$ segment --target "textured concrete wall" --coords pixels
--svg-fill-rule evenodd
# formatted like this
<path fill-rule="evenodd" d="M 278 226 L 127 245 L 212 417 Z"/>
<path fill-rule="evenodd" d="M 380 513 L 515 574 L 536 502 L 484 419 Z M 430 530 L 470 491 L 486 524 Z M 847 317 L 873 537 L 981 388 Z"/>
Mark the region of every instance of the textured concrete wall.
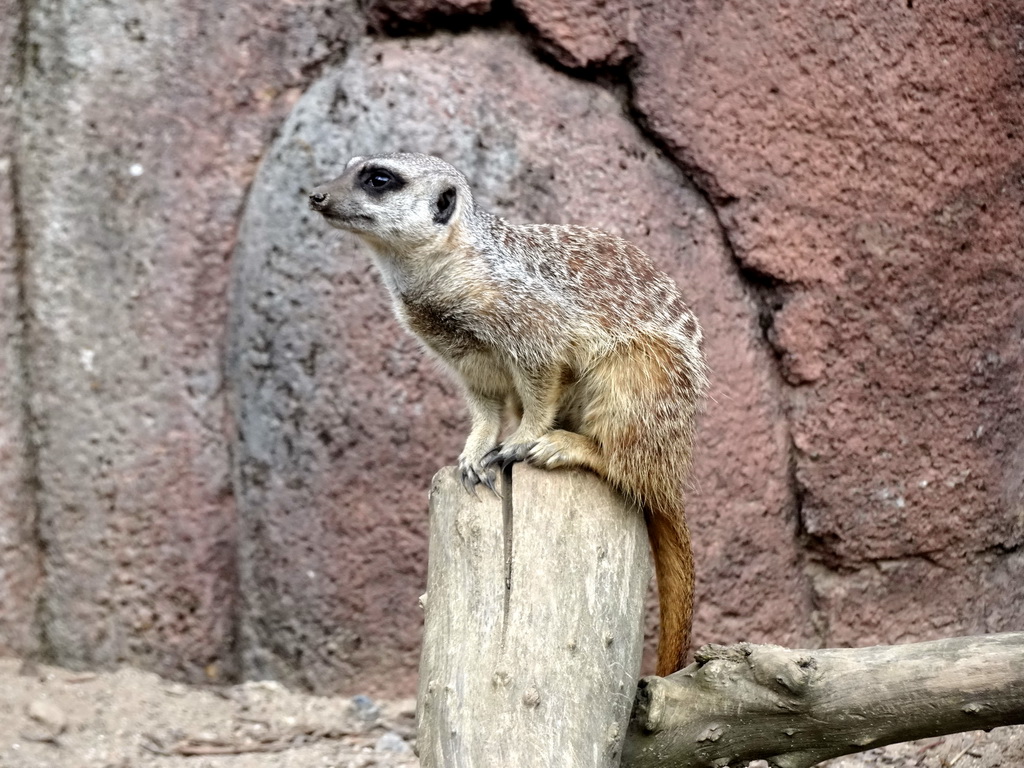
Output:
<path fill-rule="evenodd" d="M 305 190 L 335 174 L 350 154 L 405 148 L 441 154 L 465 170 L 486 204 L 512 219 L 600 225 L 635 241 L 679 281 L 707 327 L 714 390 L 703 421 L 690 507 L 700 573 L 696 641 L 767 640 L 784 644 L 860 644 L 1019 628 L 1024 621 L 1024 314 L 1023 17 L 1009 1 L 804 3 L 518 0 L 497 10 L 482 0 L 377 1 L 362 11 L 326 0 L 231 7 L 185 0 L 164 4 L 0 1 L 3 19 L 25 19 L 0 28 L 0 336 L 0 648 L 43 651 L 62 663 L 90 666 L 127 661 L 195 679 L 267 674 L 320 690 L 412 691 L 424 574 L 425 490 L 433 470 L 456 457 L 466 425 L 456 390 L 396 325 L 362 246 L 306 213 Z"/>
<path fill-rule="evenodd" d="M 27 383 L 24 373 L 25 338 L 22 293 L 24 289 L 24 267 L 18 193 L 18 98 L 22 56 L 19 44 L 22 23 L 21 10 L 13 0 L 0 0 L 0 79 L 0 652 L 22 653 L 36 650 L 38 637 L 34 613 L 41 581 L 41 559 L 35 536 L 35 507 L 33 495 L 33 451 L 27 427 Z"/>

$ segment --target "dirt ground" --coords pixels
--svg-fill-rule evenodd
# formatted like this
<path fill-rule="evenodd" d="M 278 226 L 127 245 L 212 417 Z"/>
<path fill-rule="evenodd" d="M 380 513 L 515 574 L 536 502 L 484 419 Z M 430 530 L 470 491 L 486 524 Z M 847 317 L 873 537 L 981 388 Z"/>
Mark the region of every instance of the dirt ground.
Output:
<path fill-rule="evenodd" d="M 300 768 L 413 768 L 418 765 L 410 746 L 414 735 L 414 701 L 374 702 L 367 698 L 328 698 L 293 692 L 274 682 L 252 682 L 225 688 L 198 688 L 163 680 L 154 674 L 127 668 L 108 673 L 79 673 L 41 665 L 27 669 L 16 659 L 0 659 L 0 768 Z"/>
<path fill-rule="evenodd" d="M 129 668 L 107 673 L 82 673 L 0 658 L 0 768 L 352 768 L 417 768 L 411 745 L 415 734 L 413 700 L 375 702 L 365 697 L 328 698 L 293 692 L 274 682 L 252 682 L 220 689 L 191 687 Z M 829 762 L 829 768 L 987 768 L 1024 766 L 1024 726 L 961 734 L 898 745 Z"/>
<path fill-rule="evenodd" d="M 830 768 L 1024 768 L 1024 726 L 994 729 L 990 732 L 974 731 L 904 743 L 832 760 L 821 765 Z"/>

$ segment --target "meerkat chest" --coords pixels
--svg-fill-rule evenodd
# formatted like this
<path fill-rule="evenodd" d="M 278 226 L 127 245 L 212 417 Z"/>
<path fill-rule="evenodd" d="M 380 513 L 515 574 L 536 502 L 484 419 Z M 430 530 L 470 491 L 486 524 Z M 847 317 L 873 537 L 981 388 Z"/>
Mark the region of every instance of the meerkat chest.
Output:
<path fill-rule="evenodd" d="M 406 326 L 443 359 L 451 361 L 457 360 L 471 353 L 478 353 L 486 350 L 486 345 L 474 330 L 475 322 L 470 312 L 453 302 L 447 302 L 431 296 L 401 295 L 397 303 L 400 315 Z"/>

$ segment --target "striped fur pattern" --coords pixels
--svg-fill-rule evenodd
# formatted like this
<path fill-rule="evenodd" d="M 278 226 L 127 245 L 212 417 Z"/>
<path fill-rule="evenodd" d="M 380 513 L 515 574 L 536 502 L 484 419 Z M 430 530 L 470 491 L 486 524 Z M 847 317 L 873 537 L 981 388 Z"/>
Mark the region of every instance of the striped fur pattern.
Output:
<path fill-rule="evenodd" d="M 644 509 L 659 582 L 661 613 L 658 674 L 666 675 L 683 665 L 689 644 L 694 574 L 681 490 L 691 458 L 696 413 L 708 384 L 700 327 L 672 280 L 654 267 L 644 252 L 622 239 L 590 228 L 553 225 L 517 226 L 477 208 L 465 176 L 443 161 L 423 155 L 397 154 L 352 158 L 341 177 L 313 191 L 309 202 L 334 226 L 357 233 L 373 246 L 377 263 L 399 318 L 458 377 L 464 388 L 473 425 L 458 463 L 466 486 L 472 490 L 481 483 L 493 489 L 497 466 L 522 460 L 543 468 L 580 467 L 592 470 L 635 499 Z M 521 414 L 516 427 L 503 440 L 503 413 Z"/>

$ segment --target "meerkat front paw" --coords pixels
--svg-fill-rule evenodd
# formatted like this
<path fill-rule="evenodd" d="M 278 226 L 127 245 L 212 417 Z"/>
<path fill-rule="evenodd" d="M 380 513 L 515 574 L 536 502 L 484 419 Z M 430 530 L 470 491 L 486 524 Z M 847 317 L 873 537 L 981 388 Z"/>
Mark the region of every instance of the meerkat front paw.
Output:
<path fill-rule="evenodd" d="M 496 487 L 496 470 L 492 467 L 484 465 L 483 459 L 475 461 L 464 454 L 459 458 L 459 470 L 462 483 L 469 493 L 476 494 L 476 485 L 483 484 L 492 491 L 496 496 L 500 496 Z"/>
<path fill-rule="evenodd" d="M 481 460 L 481 464 L 486 467 L 493 467 L 496 465 L 504 468 L 510 464 L 525 461 L 536 442 L 516 443 L 510 443 L 504 444 L 493 449 L 484 456 Z"/>

